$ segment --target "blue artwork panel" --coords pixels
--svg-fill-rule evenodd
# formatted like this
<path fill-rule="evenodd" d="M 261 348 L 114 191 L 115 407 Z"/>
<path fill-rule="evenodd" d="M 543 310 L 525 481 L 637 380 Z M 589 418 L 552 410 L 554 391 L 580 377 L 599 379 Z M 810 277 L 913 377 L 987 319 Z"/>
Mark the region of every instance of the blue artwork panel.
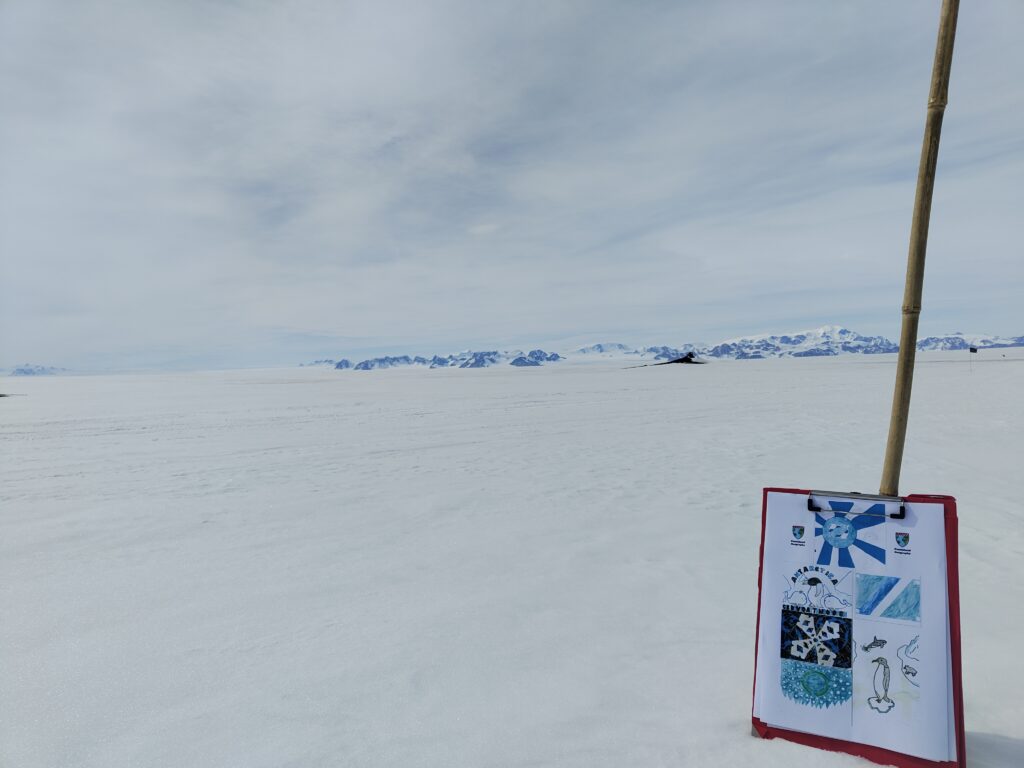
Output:
<path fill-rule="evenodd" d="M 856 578 L 856 608 L 859 615 L 898 620 L 920 622 L 921 598 L 920 579 L 866 574 L 857 573 Z"/>
<path fill-rule="evenodd" d="M 880 615 L 884 618 L 906 620 L 920 622 L 920 582 L 912 579 L 890 604 Z"/>
<path fill-rule="evenodd" d="M 780 654 L 783 659 L 790 659 L 827 667 L 849 668 L 851 664 L 852 636 L 852 620 L 833 611 L 816 611 L 812 609 L 783 608 Z"/>
<path fill-rule="evenodd" d="M 815 537 L 822 537 L 822 542 L 817 563 L 821 565 L 832 565 L 834 556 L 838 566 L 846 568 L 857 568 L 857 559 L 863 560 L 861 553 L 884 565 L 886 558 L 885 549 L 859 538 L 858 532 L 884 523 L 886 519 L 884 505 L 880 504 L 873 505 L 862 513 L 849 516 L 853 507 L 853 502 L 829 501 L 830 508 L 834 513 L 833 517 L 826 518 L 816 512 L 815 518 L 818 525 L 814 530 Z M 858 552 L 858 559 L 854 558 L 854 552 Z"/>
<path fill-rule="evenodd" d="M 826 667 L 795 660 L 782 659 L 780 687 L 786 697 L 802 705 L 820 708 L 824 708 L 841 705 L 852 698 L 852 672 L 851 668 Z"/>
<path fill-rule="evenodd" d="M 885 599 L 900 580 L 898 577 L 883 576 L 862 574 L 857 574 L 856 583 L 857 594 L 856 601 L 858 614 L 869 615 L 875 611 L 881 602 Z"/>

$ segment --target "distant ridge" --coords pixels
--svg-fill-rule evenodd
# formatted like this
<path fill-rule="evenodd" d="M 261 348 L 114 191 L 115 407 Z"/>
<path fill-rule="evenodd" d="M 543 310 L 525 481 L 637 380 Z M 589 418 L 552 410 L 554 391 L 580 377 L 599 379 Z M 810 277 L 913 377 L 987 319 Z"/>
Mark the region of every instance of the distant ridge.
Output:
<path fill-rule="evenodd" d="M 553 352 L 549 353 L 539 349 L 535 349 L 525 353 L 519 350 L 507 351 L 466 351 L 445 356 L 434 355 L 430 358 L 419 356 L 388 356 L 368 359 L 351 366 L 355 370 L 361 371 L 408 366 L 420 366 L 430 368 L 483 368 L 501 364 L 506 364 L 518 367 L 534 367 L 564 359 L 561 355 Z M 340 369 L 349 367 L 347 359 L 334 366 Z"/>
<path fill-rule="evenodd" d="M 878 354 L 898 352 L 898 345 L 881 336 L 867 337 L 842 327 L 830 325 L 816 329 L 781 335 L 759 335 L 728 340 L 701 351 L 703 355 L 716 358 L 759 359 L 770 357 L 804 357 L 833 356 L 845 353 Z"/>
<path fill-rule="evenodd" d="M 948 336 L 936 337 L 932 336 L 918 341 L 917 346 L 918 350 L 936 350 L 947 351 L 964 350 L 973 346 L 979 349 L 990 349 L 1016 347 L 1024 346 L 1024 336 L 1012 337 L 1005 337 L 978 335 L 966 335 L 959 332 Z"/>
<path fill-rule="evenodd" d="M 28 364 L 27 363 L 12 369 L 8 374 L 12 376 L 49 376 L 67 372 L 67 369 L 58 367 Z"/>
<path fill-rule="evenodd" d="M 304 365 L 333 365 L 338 369 L 368 370 L 412 366 L 431 368 L 483 368 L 498 365 L 509 365 L 517 367 L 537 367 L 548 363 L 575 359 L 610 358 L 624 356 L 654 361 L 675 359 L 692 352 L 701 357 L 739 360 L 790 357 L 819 357 L 849 354 L 890 354 L 898 351 L 898 344 L 882 336 L 865 336 L 840 326 L 828 325 L 819 328 L 785 334 L 766 334 L 738 337 L 710 345 L 649 346 L 636 348 L 620 343 L 601 342 L 583 346 L 561 354 L 537 349 L 525 353 L 521 351 L 468 351 L 444 356 L 388 356 L 368 359 L 354 364 L 345 359 L 336 362 L 327 359 L 315 361 Z M 986 349 L 1024 347 L 1024 336 L 1006 337 L 987 335 L 971 335 L 958 332 L 944 336 L 929 336 L 918 341 L 917 348 L 922 351 L 957 351 L 971 348 Z"/>

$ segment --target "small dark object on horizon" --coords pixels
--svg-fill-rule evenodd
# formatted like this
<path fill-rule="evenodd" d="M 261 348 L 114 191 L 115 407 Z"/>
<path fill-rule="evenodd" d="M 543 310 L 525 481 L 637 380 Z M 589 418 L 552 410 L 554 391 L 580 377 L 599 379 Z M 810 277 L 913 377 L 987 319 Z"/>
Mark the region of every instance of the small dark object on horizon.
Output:
<path fill-rule="evenodd" d="M 970 346 L 972 347 L 969 347 L 969 352 L 972 353 L 976 353 L 978 352 L 978 348 L 974 346 Z"/>
<path fill-rule="evenodd" d="M 691 351 L 682 357 L 671 360 L 656 363 L 653 365 L 680 364 L 705 364 L 706 361 L 698 360 L 694 352 Z"/>
<path fill-rule="evenodd" d="M 707 361 L 697 359 L 694 352 L 690 351 L 684 356 L 670 360 L 637 366 L 630 366 L 626 369 L 634 368 L 649 367 L 673 364 L 706 364 Z"/>

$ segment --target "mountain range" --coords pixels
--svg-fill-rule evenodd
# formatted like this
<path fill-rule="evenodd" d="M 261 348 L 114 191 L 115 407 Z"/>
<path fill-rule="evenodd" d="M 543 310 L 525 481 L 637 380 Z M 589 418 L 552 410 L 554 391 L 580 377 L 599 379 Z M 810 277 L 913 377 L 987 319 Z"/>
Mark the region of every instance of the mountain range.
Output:
<path fill-rule="evenodd" d="M 387 356 L 365 360 L 353 365 L 346 359 L 339 361 L 333 366 L 337 369 L 369 370 L 407 366 L 421 366 L 431 368 L 482 368 L 504 363 L 518 367 L 535 367 L 547 362 L 553 362 L 563 359 L 558 353 L 549 353 L 539 349 L 525 353 L 521 351 L 469 351 L 443 356 L 435 355 L 429 358 L 418 356 Z"/>
<path fill-rule="evenodd" d="M 561 352 L 550 352 L 542 349 L 465 351 L 449 355 L 417 356 L 405 355 L 376 357 L 355 362 L 349 359 L 321 358 L 301 365 L 360 371 L 399 367 L 450 368 L 481 368 L 503 365 L 518 367 L 535 367 L 567 360 L 581 362 L 600 359 L 617 358 L 639 362 L 661 362 L 679 358 L 691 352 L 702 358 L 743 360 L 788 357 L 818 357 L 848 354 L 881 354 L 898 352 L 898 344 L 883 336 L 865 336 L 840 326 L 828 325 L 819 328 L 786 334 L 766 334 L 738 337 L 713 344 L 685 343 L 677 346 L 659 345 L 635 347 L 620 343 L 596 343 Z M 1024 336 L 1005 337 L 957 332 L 942 336 L 928 336 L 918 340 L 917 349 L 921 351 L 965 351 L 972 347 L 982 350 L 1024 347 Z M 70 372 L 65 368 L 27 363 L 1 372 L 13 376 L 49 376 Z"/>
<path fill-rule="evenodd" d="M 67 369 L 58 367 L 30 364 L 26 363 L 10 370 L 8 375 L 15 376 L 41 376 L 56 375 L 62 373 L 67 372 Z"/>
<path fill-rule="evenodd" d="M 1024 336 L 1012 337 L 1005 337 L 978 335 L 967 335 L 959 332 L 948 336 L 938 337 L 927 337 L 918 341 L 916 346 L 920 350 L 935 350 L 948 351 L 963 350 L 973 347 L 980 349 L 994 349 L 1024 346 Z"/>
<path fill-rule="evenodd" d="M 347 359 L 326 359 L 314 361 L 305 365 L 330 365 L 337 369 L 370 370 L 395 367 L 418 366 L 429 368 L 481 368 L 505 364 L 520 367 L 532 367 L 568 359 L 587 359 L 626 356 L 654 362 L 676 359 L 692 351 L 700 357 L 737 360 L 788 357 L 816 357 L 846 354 L 881 354 L 898 352 L 898 344 L 882 336 L 865 336 L 839 326 L 829 325 L 815 329 L 780 335 L 766 334 L 729 339 L 713 345 L 687 344 L 676 346 L 651 346 L 635 348 L 621 343 L 598 343 L 581 347 L 561 354 L 537 349 L 525 353 L 521 351 L 465 351 L 461 353 L 430 357 L 402 355 L 373 358 L 354 363 Z M 917 348 L 922 351 L 957 351 L 971 348 L 988 349 L 1024 346 L 1024 336 L 1010 337 L 965 334 L 959 332 L 943 336 L 929 336 L 918 341 Z"/>

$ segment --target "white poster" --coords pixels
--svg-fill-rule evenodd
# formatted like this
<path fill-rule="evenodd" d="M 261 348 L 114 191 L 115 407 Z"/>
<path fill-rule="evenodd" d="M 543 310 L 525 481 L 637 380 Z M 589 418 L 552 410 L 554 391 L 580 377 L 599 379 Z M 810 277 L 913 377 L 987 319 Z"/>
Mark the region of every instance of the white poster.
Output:
<path fill-rule="evenodd" d="M 930 760 L 955 760 L 955 744 L 949 740 L 951 703 L 943 505 L 939 504 L 906 504 L 906 519 L 892 519 L 898 503 L 827 495 L 810 497 L 816 511 L 808 510 L 808 495 L 772 491 L 767 498 L 754 715 L 769 725 L 881 747 Z"/>

